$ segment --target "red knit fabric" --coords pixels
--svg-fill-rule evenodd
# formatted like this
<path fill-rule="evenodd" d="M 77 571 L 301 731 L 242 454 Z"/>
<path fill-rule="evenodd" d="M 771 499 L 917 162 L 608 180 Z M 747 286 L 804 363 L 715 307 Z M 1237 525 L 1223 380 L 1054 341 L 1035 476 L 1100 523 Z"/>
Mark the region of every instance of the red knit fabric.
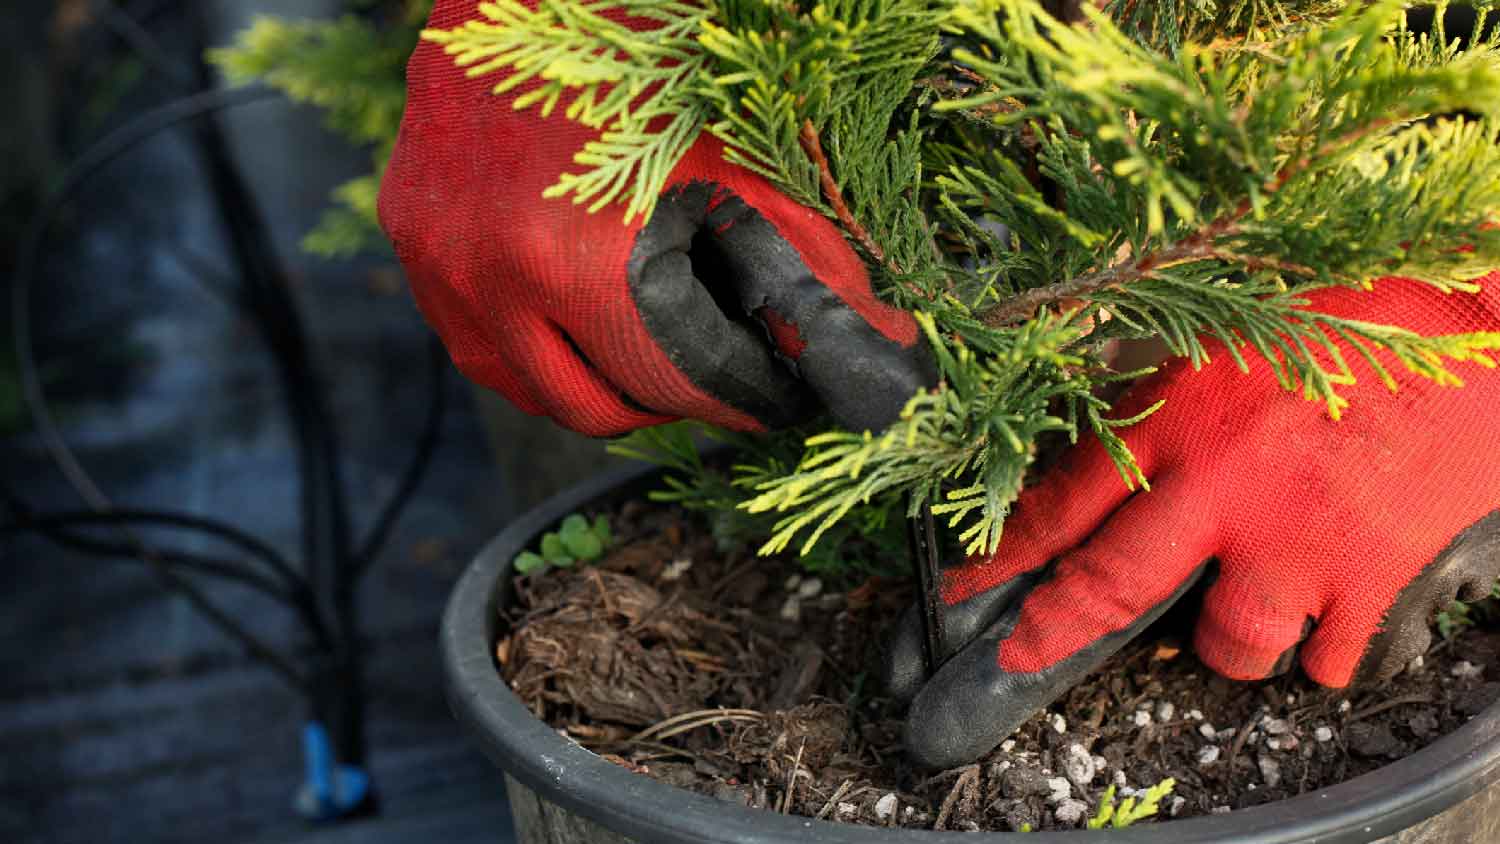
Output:
<path fill-rule="evenodd" d="M 618 203 L 591 215 L 569 198 L 543 199 L 541 193 L 563 173 L 577 171 L 571 156 L 597 134 L 556 114 L 546 119 L 511 109 L 514 95 L 493 96 L 494 77 L 470 79 L 436 43 L 423 42 L 408 67 L 408 102 L 396 148 L 382 187 L 379 209 L 426 319 L 442 337 L 455 364 L 474 381 L 501 393 L 528 413 L 548 415 L 569 428 L 592 435 L 612 435 L 679 417 L 692 417 L 734 429 L 757 430 L 758 421 L 708 395 L 682 374 L 648 333 L 627 287 L 626 264 L 643 221 L 625 223 Z M 881 303 L 872 292 L 865 266 L 828 220 L 782 196 L 758 175 L 723 162 L 721 145 L 705 135 L 674 170 L 670 185 L 705 179 L 729 189 L 762 214 L 795 249 L 814 275 L 882 334 L 908 347 L 918 339 L 910 315 Z M 478 16 L 474 0 L 437 0 L 428 26 L 449 29 Z M 646 413 L 627 403 L 622 394 L 661 414 Z"/>
<path fill-rule="evenodd" d="M 794 360 L 798 359 L 806 349 L 807 345 L 796 325 L 790 322 L 778 312 L 768 307 L 764 307 L 757 310 L 756 314 L 766 326 L 775 344 L 782 353 Z"/>
<path fill-rule="evenodd" d="M 1285 650 L 1297 644 L 1308 618 L 1317 624 L 1298 654 L 1309 677 L 1328 686 L 1346 686 L 1398 592 L 1462 530 L 1500 506 L 1500 373 L 1471 363 L 1452 367 L 1467 385 L 1447 388 L 1407 374 L 1388 356 L 1381 357 L 1401 384 L 1392 394 L 1353 352 L 1346 353 L 1360 379 L 1342 392 L 1353 403 L 1335 423 L 1322 405 L 1281 389 L 1268 363 L 1251 360 L 1252 373 L 1242 375 L 1220 345 L 1213 360 L 1197 373 L 1179 359 L 1131 391 L 1119 410 L 1122 418 L 1165 398 L 1161 411 L 1123 433 L 1151 483 L 1152 491 L 1129 494 L 1097 440 L 1078 447 L 1044 480 L 1021 495 L 996 557 L 972 559 L 945 577 L 943 598 L 955 603 L 1057 559 L 1054 576 L 1026 597 L 1017 627 L 999 649 L 999 664 L 1007 671 L 1035 673 L 1126 625 L 1166 598 L 1207 558 L 1218 558 L 1218 578 L 1207 592 L 1194 640 L 1199 656 L 1210 668 L 1236 680 L 1265 677 Z M 1395 278 L 1378 281 L 1374 293 L 1330 289 L 1309 296 L 1316 310 L 1436 334 L 1500 330 L 1500 271 L 1487 276 L 1483 295 L 1442 294 L 1418 282 Z"/>

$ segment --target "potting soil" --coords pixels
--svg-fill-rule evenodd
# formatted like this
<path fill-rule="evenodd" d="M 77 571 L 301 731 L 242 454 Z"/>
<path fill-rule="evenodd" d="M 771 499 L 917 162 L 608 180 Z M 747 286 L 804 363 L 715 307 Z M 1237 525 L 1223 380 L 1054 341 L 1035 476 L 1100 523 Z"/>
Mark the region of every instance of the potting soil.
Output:
<path fill-rule="evenodd" d="M 1126 648 L 977 763 L 945 771 L 914 768 L 901 752 L 901 709 L 883 696 L 874 670 L 881 637 L 913 597 L 906 582 L 871 578 L 847 584 L 811 577 L 791 558 L 757 558 L 748 550 L 721 551 L 702 525 L 682 512 L 633 502 L 613 514 L 617 544 L 599 565 L 547 571 L 518 580 L 520 603 L 495 651 L 503 677 L 538 717 L 615 764 L 667 783 L 752 807 L 862 825 L 993 831 L 1082 827 L 1096 815 L 1111 788 L 1116 805 L 1171 777 L 1176 784 L 1145 824 L 1243 808 L 1335 785 L 1409 754 L 1456 728 L 1500 697 L 1500 678 L 1486 676 L 1500 646 L 1500 633 L 1470 627 L 1443 639 L 1392 680 L 1371 688 L 1324 690 L 1297 672 L 1250 684 L 1225 680 L 1199 664 L 1169 622 Z"/>

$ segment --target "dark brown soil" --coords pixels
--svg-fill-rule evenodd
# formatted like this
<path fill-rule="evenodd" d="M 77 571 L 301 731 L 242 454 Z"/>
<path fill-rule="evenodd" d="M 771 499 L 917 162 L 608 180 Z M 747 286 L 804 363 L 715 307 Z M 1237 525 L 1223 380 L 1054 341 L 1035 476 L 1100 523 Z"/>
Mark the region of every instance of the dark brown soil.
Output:
<path fill-rule="evenodd" d="M 881 633 L 911 599 L 905 584 L 874 579 L 845 590 L 809 578 L 790 560 L 754 558 L 745 551 L 720 552 L 707 532 L 683 514 L 632 504 L 615 514 L 616 547 L 598 566 L 549 572 L 518 581 L 522 606 L 496 652 L 503 676 L 538 716 L 615 764 L 668 783 L 756 807 L 859 824 L 967 830 L 1049 829 L 1084 825 L 1112 783 L 1121 798 L 1171 777 L 1177 781 L 1157 820 L 1229 811 L 1341 783 L 1421 748 L 1500 698 L 1500 683 L 1484 675 L 1500 647 L 1500 634 L 1475 629 L 1433 647 L 1423 659 L 1378 688 L 1329 691 L 1296 674 L 1257 683 L 1233 683 L 1213 675 L 1171 637 L 1133 644 L 976 764 L 947 771 L 913 769 L 899 744 L 901 711 L 883 699 L 871 672 Z"/>

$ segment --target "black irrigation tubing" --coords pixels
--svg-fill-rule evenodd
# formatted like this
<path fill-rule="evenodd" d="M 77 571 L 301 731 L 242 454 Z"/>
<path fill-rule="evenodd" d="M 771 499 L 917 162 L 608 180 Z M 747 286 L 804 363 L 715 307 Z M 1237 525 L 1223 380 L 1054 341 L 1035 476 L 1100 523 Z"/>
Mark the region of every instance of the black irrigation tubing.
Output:
<path fill-rule="evenodd" d="M 340 565 L 333 596 L 336 617 L 344 624 L 342 641 L 347 650 L 340 654 L 335 669 L 345 692 L 337 701 L 338 710 L 333 720 L 335 741 L 341 749 L 341 759 L 362 764 L 364 749 L 363 726 L 363 698 L 353 691 L 363 688 L 363 667 L 356 648 L 358 631 L 355 625 L 355 590 L 362 576 L 369 571 L 397 519 L 417 487 L 436 448 L 446 410 L 446 379 L 447 356 L 437 338 L 433 335 L 428 342 L 428 408 L 416 449 L 405 467 L 394 491 L 373 522 L 366 537 L 351 557 L 341 556 L 336 558 Z"/>
<path fill-rule="evenodd" d="M 192 86 L 193 78 L 188 68 L 170 57 L 158 44 L 156 40 L 135 17 L 121 8 L 112 0 L 92 0 L 92 10 L 107 28 L 119 38 L 157 72 L 184 87 Z"/>
<path fill-rule="evenodd" d="M 100 525 L 135 524 L 146 526 L 166 526 L 194 531 L 214 537 L 236 547 L 265 564 L 288 590 L 300 583 L 300 577 L 280 553 L 260 540 L 229 525 L 210 519 L 189 514 L 163 510 L 143 510 L 131 508 L 116 508 L 104 513 L 92 511 L 55 512 L 27 518 L 27 524 L 88 527 Z"/>
<path fill-rule="evenodd" d="M 327 480 L 332 456 L 328 453 L 325 418 L 308 366 L 309 355 L 301 321 L 279 274 L 266 253 L 270 249 L 243 182 L 233 166 L 220 134 L 214 127 L 200 127 L 199 144 L 236 266 L 240 268 L 240 306 L 255 317 L 253 324 L 271 354 L 286 405 L 296 447 L 299 483 L 298 504 L 302 534 L 301 544 L 305 575 L 315 591 L 324 592 L 323 560 L 332 552 L 333 543 L 320 527 L 326 524 L 333 505 L 330 499 L 339 493 Z"/>
<path fill-rule="evenodd" d="M 214 537 L 245 552 L 270 568 L 276 577 L 265 577 L 237 562 L 224 561 L 188 552 L 158 549 L 157 554 L 167 561 L 182 560 L 184 568 L 194 568 L 253 586 L 297 611 L 319 647 L 326 650 L 333 647 L 329 632 L 318 613 L 316 599 L 308 585 L 276 550 L 254 537 L 218 521 L 181 513 L 123 508 L 106 512 L 80 511 L 34 515 L 11 503 L 17 519 L 14 525 L 0 528 L 0 533 L 29 529 L 57 542 L 77 549 L 108 556 L 130 556 L 129 546 L 114 544 L 67 532 L 69 528 L 125 524 L 168 527 L 190 530 Z M 20 499 L 7 495 L 16 503 Z"/>
<path fill-rule="evenodd" d="M 355 588 L 364 574 L 368 572 L 395 522 L 419 483 L 437 445 L 446 408 L 446 373 L 447 356 L 434 335 L 428 342 L 428 371 L 429 399 L 427 412 L 418 444 L 395 489 L 352 558 L 339 558 L 346 563 L 337 582 L 334 598 L 337 617 L 347 624 L 344 641 L 350 652 L 341 655 L 338 666 L 344 688 L 357 690 L 363 687 L 362 665 L 355 648 L 357 637 L 354 609 Z M 340 701 L 335 737 L 347 762 L 363 763 L 363 698 L 347 691 Z"/>
<path fill-rule="evenodd" d="M 21 376 L 23 396 L 45 447 L 73 487 L 94 510 L 110 510 L 109 501 L 93 482 L 63 438 L 47 404 L 34 358 L 30 314 L 30 286 L 40 260 L 41 247 L 55 217 L 76 189 L 100 168 L 167 128 L 220 110 L 272 98 L 275 92 L 261 87 L 206 92 L 178 100 L 139 116 L 91 146 L 64 174 L 57 189 L 49 196 L 22 237 L 11 285 L 13 342 Z"/>
<path fill-rule="evenodd" d="M 369 569 L 432 459 L 446 408 L 445 357 L 434 339 L 430 348 L 430 401 L 419 442 L 393 493 L 374 520 L 366 538 L 354 547 L 334 427 L 310 364 L 309 345 L 285 275 L 277 263 L 264 224 L 216 123 L 200 120 L 195 131 L 241 283 L 236 304 L 254 316 L 254 322 L 276 363 L 297 443 L 303 554 L 307 572 L 299 575 L 274 549 L 234 528 L 209 519 L 175 513 L 116 509 L 89 475 L 61 435 L 38 377 L 30 321 L 30 289 L 50 227 L 63 205 L 84 181 L 110 162 L 162 131 L 224 110 L 276 97 L 276 92 L 261 86 L 228 90 L 205 90 L 144 113 L 96 142 L 70 167 L 25 232 L 12 281 L 13 329 L 24 398 L 47 452 L 93 512 L 60 514 L 39 519 L 13 506 L 28 521 L 20 526 L 72 547 L 110 556 L 139 557 L 171 589 L 181 592 L 206 616 L 292 684 L 308 693 L 316 711 L 338 723 L 340 757 L 359 764 L 363 757 L 362 680 L 354 596 L 357 582 Z M 211 603 L 177 568 L 221 576 L 253 586 L 297 610 L 325 652 L 332 656 L 338 700 L 325 700 L 322 682 L 305 676 Z M 147 547 L 130 526 L 153 524 L 200 531 L 226 541 L 266 564 L 285 582 L 285 586 L 228 562 L 184 552 Z M 108 0 L 98 0 L 110 28 L 157 70 L 179 82 L 193 82 L 131 15 Z M 66 530 L 91 524 L 116 526 L 128 542 L 113 544 Z M 214 84 L 210 69 L 199 61 L 196 82 L 205 89 Z M 325 611 L 333 616 L 334 636 L 322 619 Z"/>
<path fill-rule="evenodd" d="M 9 524 L 0 525 L 0 535 L 27 532 L 34 533 L 58 545 L 98 556 L 120 558 L 127 562 L 139 562 L 136 546 L 129 543 L 112 542 L 73 532 L 69 528 L 85 526 L 60 516 L 49 516 L 34 518 L 21 517 Z M 201 573 L 236 582 L 260 592 L 278 601 L 290 603 L 293 599 L 283 584 L 258 572 L 246 568 L 239 563 L 190 552 L 171 550 L 155 550 L 156 555 L 166 563 L 184 571 Z"/>
<path fill-rule="evenodd" d="M 335 642 L 331 662 L 323 664 L 309 700 L 313 716 L 331 727 L 337 758 L 349 764 L 362 764 L 364 753 L 362 694 L 363 689 L 353 577 L 352 538 L 336 432 L 312 367 L 307 334 L 258 208 L 228 149 L 223 133 L 214 121 L 200 121 L 195 127 L 199 150 L 242 285 L 242 305 L 251 314 L 275 362 L 297 443 L 303 558 L 307 578 L 332 621 Z M 198 86 L 207 89 L 214 84 L 212 70 L 201 59 L 197 66 Z M 203 8 L 194 8 L 192 22 L 200 36 L 206 29 Z"/>
<path fill-rule="evenodd" d="M 206 595 L 189 580 L 176 571 L 151 549 L 143 549 L 137 554 L 144 559 L 167 589 L 182 595 L 193 605 L 196 610 L 228 635 L 240 642 L 254 658 L 259 659 L 294 688 L 306 693 L 312 688 L 310 680 L 295 668 L 290 661 L 243 628 L 230 616 L 209 600 Z"/>
<path fill-rule="evenodd" d="M 75 490 L 95 512 L 109 513 L 114 507 L 90 477 L 64 439 L 46 401 L 34 355 L 30 315 L 30 289 L 49 229 L 61 208 L 84 181 L 107 164 L 165 129 L 228 108 L 270 98 L 274 92 L 257 87 L 207 92 L 186 97 L 150 111 L 117 128 L 85 151 L 64 173 L 58 187 L 50 194 L 22 237 L 11 287 L 13 340 L 20 373 L 23 398 L 46 450 Z M 287 660 L 220 609 L 196 585 L 172 568 L 172 561 L 184 558 L 175 551 L 169 556 L 144 544 L 126 524 L 119 528 L 134 556 L 145 562 L 164 585 L 184 596 L 197 610 L 293 686 L 306 691 L 310 683 Z"/>
<path fill-rule="evenodd" d="M 200 613 L 227 635 L 241 643 L 249 653 L 279 675 L 293 688 L 306 692 L 311 688 L 309 680 L 285 658 L 242 627 L 209 599 L 193 582 L 184 576 L 179 569 L 191 570 L 239 581 L 279 599 L 280 585 L 241 567 L 208 557 L 177 551 L 162 551 L 142 546 L 137 539 L 119 545 L 73 534 L 57 526 L 40 526 L 29 520 L 29 511 L 9 491 L 4 495 L 9 508 L 18 520 L 17 525 L 0 528 L 0 533 L 32 529 L 55 543 L 89 553 L 112 557 L 135 558 L 147 565 L 167 589 L 183 596 Z"/>
<path fill-rule="evenodd" d="M 416 451 L 407 465 L 395 491 L 380 513 L 355 555 L 356 567 L 355 576 L 360 577 L 368 571 L 400 513 L 414 492 L 437 445 L 446 408 L 446 389 L 447 355 L 435 335 L 428 340 L 428 365 L 429 397 L 428 409 Z"/>
<path fill-rule="evenodd" d="M 201 121 L 196 127 L 198 145 L 241 283 L 240 305 L 256 318 L 252 321 L 272 356 L 284 394 L 296 443 L 300 483 L 298 495 L 302 529 L 302 555 L 307 577 L 316 593 L 324 591 L 324 574 L 321 563 L 337 544 L 319 528 L 335 520 L 334 511 L 341 507 L 341 491 L 329 479 L 336 458 L 330 449 L 326 412 L 310 371 L 310 356 L 305 332 L 254 202 L 231 157 L 221 131 L 212 121 Z M 199 84 L 206 89 L 214 83 L 208 66 L 198 64 Z"/>

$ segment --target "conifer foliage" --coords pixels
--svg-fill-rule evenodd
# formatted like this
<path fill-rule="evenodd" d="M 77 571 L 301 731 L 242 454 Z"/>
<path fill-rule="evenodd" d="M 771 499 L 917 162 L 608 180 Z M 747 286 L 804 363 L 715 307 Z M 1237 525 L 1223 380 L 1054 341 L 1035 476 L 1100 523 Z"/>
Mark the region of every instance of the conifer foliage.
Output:
<path fill-rule="evenodd" d="M 755 441 L 737 437 L 738 460 L 727 478 L 693 455 L 690 432 L 679 426 L 640 432 L 620 443 L 620 451 L 661 460 L 676 472 L 665 497 L 712 511 L 727 532 L 760 536 L 768 553 L 792 547 L 812 556 L 828 531 L 885 536 L 908 502 L 932 501 L 972 553 L 998 548 L 1005 514 L 1047 441 L 1097 436 L 1112 455 L 1127 486 L 1147 483 L 1117 431 L 1143 418 L 1118 419 L 1096 388 L 1145 373 L 1112 371 L 1102 353 L 1112 339 L 1155 337 L 1197 365 L 1206 360 L 1205 337 L 1221 340 L 1241 369 L 1260 356 L 1285 385 L 1339 414 L 1356 375 L 1387 382 L 1396 368 L 1457 386 L 1454 361 L 1493 365 L 1500 334 L 1431 337 L 1311 311 L 1303 295 L 1320 286 L 1367 287 L 1369 278 L 1401 274 L 1463 297 L 1500 258 L 1500 44 L 1485 0 L 1472 31 L 1446 32 L 1441 4 L 1432 33 L 1415 34 L 1398 0 L 1048 0 L 642 0 L 476 0 L 475 20 L 454 30 L 425 32 L 473 75 L 493 78 L 497 93 L 529 85 L 514 106 L 601 130 L 547 192 L 547 199 L 647 216 L 673 165 L 703 130 L 722 138 L 729 160 L 763 174 L 785 193 L 833 219 L 868 261 L 883 296 L 915 313 L 941 365 L 942 385 L 912 398 L 899 422 L 884 433 L 842 431 L 829 422 Z"/>
<path fill-rule="evenodd" d="M 312 105 L 323 111 L 327 127 L 352 143 L 371 150 L 372 172 L 339 185 L 332 197 L 334 204 L 302 244 L 308 251 L 327 257 L 343 257 L 374 249 L 388 248 L 375 213 L 380 181 L 393 149 L 405 101 L 404 68 L 432 7 L 432 0 L 347 0 L 348 13 L 334 20 L 289 20 L 268 16 L 260 17 L 229 46 L 209 51 L 208 58 L 234 83 L 261 81 L 280 90 L 295 101 Z"/>
<path fill-rule="evenodd" d="M 1500 334 L 1430 337 L 1310 311 L 1302 294 L 1322 285 L 1362 287 L 1378 276 L 1407 275 L 1459 296 L 1500 260 L 1500 112 L 1500 45 L 1482 13 L 1463 50 L 1445 29 L 1414 35 L 1400 2 L 1340 3 L 1325 0 L 1065 3 L 1061 20 L 1034 0 L 705 0 L 688 4 L 637 0 L 502 0 L 477 3 L 478 19 L 453 31 L 426 32 L 474 75 L 493 76 L 497 93 L 540 78 L 514 105 L 602 129 L 547 196 L 646 215 L 676 161 L 701 129 L 725 140 L 728 159 L 765 175 L 787 194 L 835 219 L 869 261 L 889 299 L 915 312 L 941 364 L 942 386 L 911 399 L 901 421 L 886 432 L 801 431 L 800 457 L 786 461 L 787 443 L 746 454 L 727 485 L 697 464 L 668 496 L 715 510 L 737 507 L 745 530 L 766 534 L 763 551 L 811 550 L 826 531 L 845 522 L 885 525 L 900 500 L 932 500 L 971 553 L 996 549 L 1005 515 L 1046 437 L 1097 436 L 1114 458 L 1126 485 L 1147 484 L 1117 431 L 1139 420 L 1114 418 L 1096 387 L 1143 373 L 1110 371 L 1100 352 L 1110 339 L 1156 337 L 1198 365 L 1206 359 L 1205 337 L 1219 338 L 1242 369 L 1253 355 L 1269 360 L 1284 386 L 1324 403 L 1336 419 L 1357 372 L 1393 384 L 1391 366 L 1457 386 L 1455 360 L 1492 365 Z M 680 453 L 682 437 L 655 431 L 625 442 L 623 450 L 640 455 Z M 645 29 L 618 23 L 620 13 L 651 22 Z"/>

